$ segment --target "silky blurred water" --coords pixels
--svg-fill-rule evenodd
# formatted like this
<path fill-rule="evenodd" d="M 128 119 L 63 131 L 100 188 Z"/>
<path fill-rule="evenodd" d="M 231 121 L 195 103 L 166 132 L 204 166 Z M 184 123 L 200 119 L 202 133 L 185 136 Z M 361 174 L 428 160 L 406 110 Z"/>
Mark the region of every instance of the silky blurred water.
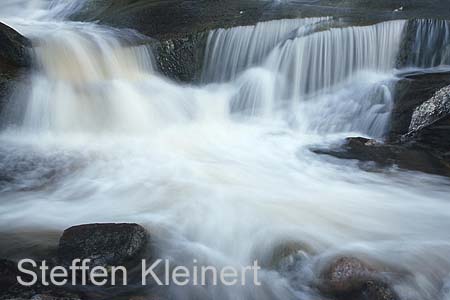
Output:
<path fill-rule="evenodd" d="M 7 23 L 33 39 L 36 68 L 29 77 L 30 85 L 9 107 L 8 125 L 0 135 L 0 225 L 3 232 L 61 230 L 71 225 L 92 222 L 137 222 L 148 228 L 161 255 L 179 264 L 191 264 L 194 257 L 201 264 L 245 266 L 257 259 L 263 264 L 262 287 L 169 287 L 169 294 L 176 299 L 316 299 L 320 297 L 314 286 L 324 260 L 331 256 L 350 253 L 382 266 L 397 293 L 404 299 L 447 299 L 445 286 L 450 272 L 450 208 L 448 179 L 393 168 L 374 172 L 362 171 L 357 161 L 343 161 L 314 154 L 309 148 L 342 142 L 344 137 L 358 135 L 382 138 L 389 120 L 396 77 L 395 63 L 407 22 L 393 21 L 364 27 L 328 28 L 331 18 L 278 21 L 247 27 L 210 32 L 208 52 L 204 74 L 212 74 L 200 85 L 182 85 L 165 78 L 156 70 L 151 49 L 135 40 L 144 38 L 135 33 L 90 24 L 70 22 L 57 18 L 74 9 L 55 2 L 6 1 L 0 7 Z M 269 265 L 275 247 L 294 242 L 304 245 L 303 251 L 294 256 L 291 268 L 284 269 Z"/>

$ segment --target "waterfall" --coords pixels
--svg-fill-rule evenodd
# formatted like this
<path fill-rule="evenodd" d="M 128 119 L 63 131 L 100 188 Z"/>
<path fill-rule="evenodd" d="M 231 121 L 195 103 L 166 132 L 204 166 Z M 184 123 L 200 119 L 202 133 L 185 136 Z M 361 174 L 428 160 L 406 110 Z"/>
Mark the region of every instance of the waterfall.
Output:
<path fill-rule="evenodd" d="M 130 97 L 123 94 L 127 89 L 136 90 L 140 82 L 152 76 L 154 59 L 149 46 L 143 45 L 126 45 L 130 42 L 122 40 L 110 30 L 95 26 L 78 26 L 80 27 L 60 28 L 36 40 L 35 54 L 37 66 L 37 70 L 31 77 L 31 88 L 26 107 L 23 122 L 23 128 L 27 130 L 44 131 L 70 131 L 84 130 L 99 131 L 117 128 L 127 128 L 140 127 L 146 119 L 142 97 Z"/>
<path fill-rule="evenodd" d="M 329 257 L 358 256 L 385 270 L 383 277 L 401 298 L 413 300 L 441 299 L 450 274 L 449 241 L 450 211 L 448 180 L 416 172 L 406 172 L 396 168 L 382 169 L 363 163 L 371 172 L 361 169 L 359 162 L 316 155 L 311 149 L 341 143 L 346 136 L 361 135 L 382 138 L 390 117 L 396 73 L 395 65 L 403 39 L 407 21 L 399 20 L 364 26 L 337 24 L 330 18 L 313 18 L 264 22 L 253 26 L 214 30 L 209 34 L 202 84 L 180 84 L 162 76 L 156 68 L 148 38 L 130 30 L 120 30 L 90 23 L 72 22 L 63 19 L 82 1 L 8 0 L 1 3 L 0 16 L 7 15 L 8 24 L 33 40 L 35 61 L 28 87 L 13 103 L 14 125 L 0 132 L 0 233 L 8 239 L 3 253 L 20 254 L 38 248 L 40 235 L 49 240 L 48 232 L 59 232 L 75 224 L 106 222 L 127 222 L 143 224 L 151 233 L 153 257 L 169 258 L 171 266 L 185 266 L 192 270 L 194 259 L 197 265 L 222 267 L 228 265 L 241 269 L 256 260 L 263 263 L 260 275 L 262 286 L 162 286 L 162 299 L 244 299 L 253 300 L 324 299 L 316 284 Z M 444 51 L 434 55 L 424 45 L 444 46 L 444 23 L 429 24 L 425 21 L 417 21 L 421 44 L 415 44 L 414 64 L 426 66 L 443 64 Z M 154 286 L 147 289 L 131 285 L 122 291 L 131 297 L 136 287 L 144 298 L 156 298 Z M 23 244 L 9 241 L 11 233 L 29 233 L 34 239 Z M 118 295 L 118 288 L 101 290 L 101 297 L 114 300 Z M 439 33 L 435 40 L 426 28 Z M 93 287 L 85 292 L 98 295 Z"/>
<path fill-rule="evenodd" d="M 204 82 L 221 82 L 235 79 L 238 74 L 247 68 L 261 63 L 278 43 L 297 36 L 305 35 L 321 23 L 329 20 L 329 18 L 305 18 L 307 19 L 277 20 L 259 23 L 254 26 L 244 26 L 227 29 L 218 29 L 210 32 L 208 38 L 204 65 L 206 66 L 203 72 L 202 77 Z"/>
<path fill-rule="evenodd" d="M 272 52 L 267 64 L 272 69 L 278 70 L 283 77 L 281 90 L 285 97 L 302 98 L 321 91 L 330 89 L 362 71 L 370 71 L 389 72 L 394 68 L 406 21 L 391 21 L 370 26 L 341 28 L 336 28 L 287 41 Z"/>
<path fill-rule="evenodd" d="M 226 66 L 234 66 L 228 71 L 234 73 L 239 63 L 248 62 L 248 58 L 259 57 L 259 64 L 255 61 L 247 67 L 248 71 L 242 73 L 238 81 L 238 93 L 232 100 L 230 108 L 231 112 L 253 115 L 268 115 L 273 117 L 273 112 L 281 109 L 296 119 L 299 127 L 307 131 L 332 132 L 339 132 L 343 130 L 358 131 L 380 138 L 386 131 L 393 100 L 393 73 L 404 31 L 406 21 L 391 21 L 370 26 L 339 28 L 333 28 L 303 35 L 287 34 L 280 40 L 277 29 L 283 27 L 284 21 L 272 21 L 255 27 L 267 29 L 265 39 L 258 39 L 255 46 L 242 48 L 235 46 L 225 49 L 206 69 L 222 70 L 222 66 L 219 62 L 224 60 Z M 230 41 L 223 37 L 209 43 L 208 48 L 213 48 L 220 44 L 234 45 L 241 41 L 247 41 L 249 34 L 247 29 L 232 29 L 221 33 L 225 37 L 230 36 Z M 265 40 L 278 41 L 275 46 L 268 47 Z M 308 24 L 317 24 L 318 20 L 305 19 Z M 260 49 L 270 49 L 268 54 L 260 55 Z M 296 32 L 304 29 L 304 25 L 297 25 Z"/>
<path fill-rule="evenodd" d="M 408 27 L 409 40 L 406 41 L 404 52 L 405 59 L 404 64 L 405 66 L 410 67 L 429 68 L 446 65 L 450 65 L 450 21 L 446 20 L 435 20 L 421 19 L 410 21 Z"/>

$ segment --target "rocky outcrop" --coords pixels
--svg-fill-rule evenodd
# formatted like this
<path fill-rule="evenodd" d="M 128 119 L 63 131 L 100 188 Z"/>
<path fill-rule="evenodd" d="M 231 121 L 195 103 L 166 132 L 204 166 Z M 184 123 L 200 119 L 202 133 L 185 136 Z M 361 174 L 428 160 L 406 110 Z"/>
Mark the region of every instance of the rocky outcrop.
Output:
<path fill-rule="evenodd" d="M 5 104 L 5 99 L 12 91 L 14 87 L 23 75 L 25 69 L 29 67 L 31 62 L 30 60 L 29 49 L 31 45 L 30 41 L 5 24 L 0 23 L 0 115 Z"/>
<path fill-rule="evenodd" d="M 403 135 L 408 133 L 413 113 L 416 108 L 433 96 L 436 91 L 446 86 L 450 85 L 450 72 L 436 72 L 434 73 L 423 73 L 405 74 L 401 80 L 397 84 L 395 101 L 391 119 L 390 130 L 388 134 L 388 141 L 391 142 L 398 140 Z"/>
<path fill-rule="evenodd" d="M 401 137 L 401 141 L 404 143 L 412 143 L 426 148 L 437 156 L 441 158 L 444 163 L 450 167 L 450 85 L 437 91 L 433 97 L 416 108 L 413 114 L 408 133 Z"/>
<path fill-rule="evenodd" d="M 367 170 L 378 170 L 377 167 L 390 167 L 395 165 L 402 169 L 418 171 L 433 174 L 445 176 L 450 176 L 450 168 L 443 160 L 432 151 L 423 145 L 412 143 L 406 143 L 386 144 L 373 140 L 360 137 L 352 137 L 346 139 L 344 145 L 338 146 L 333 149 L 313 149 L 312 151 L 318 154 L 330 155 L 342 159 L 353 159 L 365 162 L 374 162 L 376 166 Z"/>
<path fill-rule="evenodd" d="M 110 266 L 127 266 L 140 259 L 148 244 L 149 235 L 144 228 L 136 224 L 89 224 L 85 225 L 75 226 L 64 231 L 59 244 L 58 255 L 60 262 L 65 265 L 70 265 L 74 259 L 90 259 L 90 268 L 97 266 L 109 267 Z"/>
<path fill-rule="evenodd" d="M 415 110 L 413 114 L 409 129 L 409 132 L 415 132 L 419 131 L 424 128 L 431 125 L 436 122 L 442 119 L 450 116 L 450 86 L 440 89 L 432 98 L 425 102 L 417 108 Z"/>
<path fill-rule="evenodd" d="M 409 74 L 397 83 L 397 95 L 391 119 L 391 128 L 385 143 L 358 137 L 354 138 L 348 138 L 343 145 L 339 145 L 331 149 L 313 149 L 314 153 L 331 155 L 343 159 L 355 159 L 364 162 L 375 162 L 377 167 L 387 167 L 395 165 L 403 169 L 418 171 L 437 175 L 450 176 L 450 73 L 446 72 L 430 73 Z"/>
<path fill-rule="evenodd" d="M 323 292 L 339 299 L 390 300 L 399 299 L 395 292 L 387 283 L 383 275 L 370 265 L 356 258 L 350 257 L 340 257 L 336 259 L 321 272 L 319 289 Z"/>

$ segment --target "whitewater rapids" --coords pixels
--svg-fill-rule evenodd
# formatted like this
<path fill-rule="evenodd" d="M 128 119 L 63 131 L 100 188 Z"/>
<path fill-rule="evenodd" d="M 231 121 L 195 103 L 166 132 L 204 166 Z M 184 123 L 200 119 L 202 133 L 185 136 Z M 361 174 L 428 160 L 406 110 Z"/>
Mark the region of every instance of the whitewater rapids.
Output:
<path fill-rule="evenodd" d="M 75 224 L 97 222 L 136 222 L 148 228 L 161 255 L 183 265 L 195 259 L 204 264 L 246 266 L 256 259 L 264 263 L 270 260 L 274 247 L 293 242 L 305 244 L 305 252 L 297 256 L 292 268 L 276 271 L 265 268 L 262 273 L 263 286 L 223 288 L 203 287 L 170 287 L 169 294 L 176 299 L 318 299 L 318 292 L 313 288 L 322 260 L 333 255 L 350 254 L 381 264 L 391 271 L 390 278 L 397 293 L 405 299 L 449 299 L 450 252 L 450 187 L 448 179 L 393 168 L 375 173 L 362 170 L 357 161 L 343 161 L 314 154 L 309 148 L 336 143 L 348 136 L 360 135 L 381 138 L 386 131 L 392 107 L 396 59 L 406 24 L 402 19 L 369 26 L 334 28 L 332 18 L 275 21 L 251 26 L 210 32 L 202 84 L 181 86 L 157 73 L 151 48 L 142 43 L 145 38 L 134 32 L 117 30 L 93 24 L 64 21 L 65 16 L 78 7 L 75 2 L 17 1 L 5 1 L 0 19 L 32 39 L 35 44 L 36 67 L 29 79 L 30 87 L 24 92 L 14 94 L 0 138 L 0 168 L 9 178 L 0 182 L 0 227 L 2 232 L 43 232 L 63 229 Z M 446 64 L 445 53 L 428 61 L 417 57 L 409 63 L 425 68 Z"/>

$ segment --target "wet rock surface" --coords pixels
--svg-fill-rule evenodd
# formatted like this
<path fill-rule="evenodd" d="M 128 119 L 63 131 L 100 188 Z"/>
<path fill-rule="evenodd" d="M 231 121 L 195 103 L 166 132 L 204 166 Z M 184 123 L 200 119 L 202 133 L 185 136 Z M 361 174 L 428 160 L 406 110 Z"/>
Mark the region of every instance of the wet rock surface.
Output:
<path fill-rule="evenodd" d="M 250 25 L 260 21 L 285 18 L 332 15 L 339 17 L 349 16 L 362 19 L 374 18 L 379 19 L 437 17 L 441 15 L 447 15 L 450 8 L 450 2 L 443 0 L 420 1 L 414 0 L 385 0 L 381 1 L 359 0 L 271 1 L 249 0 L 236 0 L 214 1 L 207 0 L 191 1 L 172 0 L 168 1 L 148 0 L 90 0 L 86 5 L 84 9 L 73 17 L 74 19 L 91 21 L 98 20 L 102 23 L 118 27 L 133 28 L 145 34 L 161 40 L 165 40 L 222 27 L 226 28 L 235 26 Z"/>
<path fill-rule="evenodd" d="M 168 77 L 183 82 L 187 82 L 198 81 L 201 73 L 208 34 L 204 31 L 199 33 L 191 34 L 183 38 L 178 38 L 166 40 L 158 43 L 155 48 L 158 67 L 161 72 Z"/>
<path fill-rule="evenodd" d="M 411 142 L 426 146 L 439 156 L 449 165 L 450 165 L 449 155 L 450 151 L 450 85 L 437 91 L 433 97 L 416 108 L 413 114 L 409 130 L 407 134 L 402 137 L 402 141 L 407 142 Z"/>
<path fill-rule="evenodd" d="M 30 65 L 29 48 L 32 46 L 29 40 L 8 26 L 0 22 L 0 63 L 7 66 L 7 65 L 15 67 L 27 67 Z"/>
<path fill-rule="evenodd" d="M 321 283 L 320 288 L 323 292 L 339 299 L 374 300 L 391 300 L 398 299 L 398 297 L 392 288 L 386 282 L 381 273 L 366 263 L 356 258 L 350 257 L 341 257 L 334 260 L 321 274 Z"/>
<path fill-rule="evenodd" d="M 409 129 L 409 131 L 418 131 L 450 115 L 450 86 L 441 89 L 430 99 L 425 102 L 417 108 L 414 111 Z"/>
<path fill-rule="evenodd" d="M 450 176 L 450 169 L 446 163 L 432 151 L 422 145 L 418 145 L 413 143 L 399 144 L 385 144 L 373 140 L 360 137 L 352 137 L 347 138 L 343 146 L 339 146 L 334 149 L 313 149 L 314 153 L 328 155 L 343 159 L 354 159 L 366 162 L 374 162 L 381 167 L 389 167 L 395 165 L 402 169 L 417 171 L 444 176 Z"/>
<path fill-rule="evenodd" d="M 204 59 L 198 59 L 202 54 L 208 31 L 219 28 L 226 28 L 256 24 L 257 22 L 288 18 L 330 16 L 341 17 L 353 24 L 368 24 L 386 20 L 410 18 L 432 18 L 447 14 L 445 9 L 450 9 L 450 3 L 441 0 L 425 1 L 401 0 L 391 1 L 345 0 L 334 1 L 329 0 L 279 1 L 239 0 L 211 1 L 207 0 L 191 1 L 172 0 L 168 1 L 146 0 L 89 0 L 81 11 L 72 16 L 73 20 L 94 21 L 118 28 L 131 28 L 162 42 L 157 49 L 158 65 L 163 73 L 171 78 L 185 82 L 195 81 L 200 76 L 199 67 Z"/>
<path fill-rule="evenodd" d="M 419 73 L 405 74 L 401 80 L 397 83 L 396 92 L 396 97 L 391 119 L 391 127 L 388 136 L 388 140 L 392 142 L 399 139 L 403 135 L 408 133 L 411 122 L 412 116 L 416 108 L 432 97 L 436 92 L 438 90 L 449 85 L 450 85 L 450 72 L 442 71 L 443 72 L 425 73 Z"/>
<path fill-rule="evenodd" d="M 126 266 L 142 258 L 141 256 L 145 250 L 149 240 L 149 234 L 144 228 L 136 224 L 89 224 L 85 225 L 75 226 L 64 231 L 59 243 L 58 256 L 60 261 L 65 265 L 70 265 L 74 259 L 91 259 L 90 267 L 100 266 L 104 267 L 113 266 Z"/>
<path fill-rule="evenodd" d="M 0 300 L 19 299 L 44 300 L 58 300 L 62 299 L 71 300 L 82 299 L 79 295 L 60 287 L 50 286 L 44 286 L 38 283 L 30 287 L 20 285 L 17 280 L 17 276 L 21 276 L 25 280 L 30 281 L 32 277 L 26 276 L 19 272 L 16 263 L 8 260 L 0 259 Z"/>
<path fill-rule="evenodd" d="M 24 69 L 27 69 L 31 63 L 29 52 L 32 43 L 26 38 L 8 26 L 0 22 L 0 115 L 1 115 L 6 104 L 7 98 L 12 92 L 14 88 L 21 80 L 24 75 Z"/>

